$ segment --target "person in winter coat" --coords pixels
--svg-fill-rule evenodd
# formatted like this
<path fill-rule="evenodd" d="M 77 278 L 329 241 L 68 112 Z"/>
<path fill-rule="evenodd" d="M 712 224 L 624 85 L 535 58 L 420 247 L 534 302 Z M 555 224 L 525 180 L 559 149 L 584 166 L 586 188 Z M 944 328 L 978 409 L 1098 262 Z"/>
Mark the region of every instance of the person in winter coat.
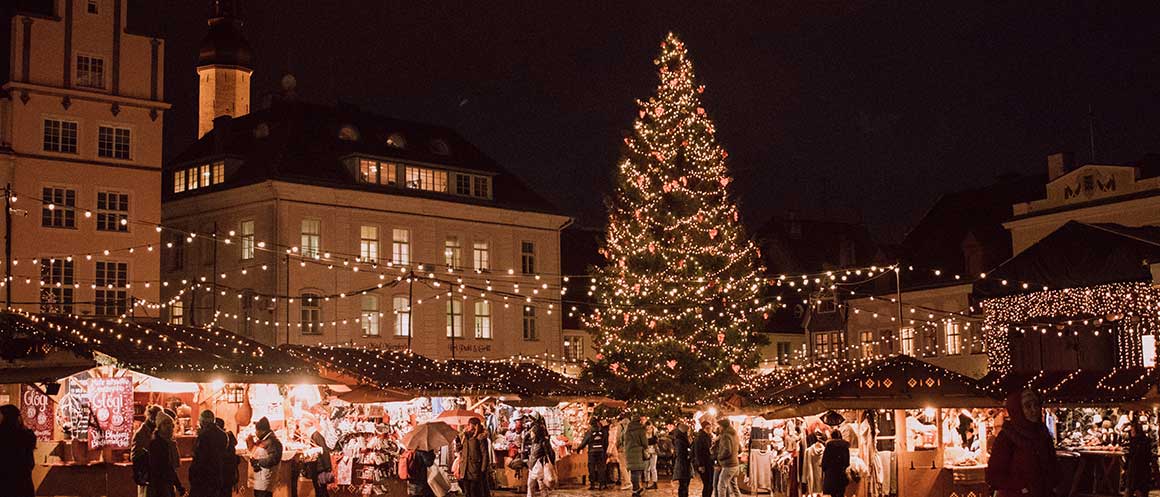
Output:
<path fill-rule="evenodd" d="M 225 426 L 225 421 L 221 418 L 215 418 L 215 425 L 226 434 L 227 440 L 227 449 L 223 455 L 222 470 L 222 486 L 219 492 L 219 497 L 231 497 L 234 489 L 238 481 L 238 466 L 240 459 L 236 452 L 237 440 L 233 432 L 226 431 Z"/>
<path fill-rule="evenodd" d="M 329 497 L 328 482 L 330 481 L 323 480 L 323 473 L 332 473 L 332 465 L 329 447 L 322 433 L 315 424 L 310 427 L 311 433 L 309 440 L 313 447 L 321 448 L 321 452 L 315 459 L 306 463 L 305 468 L 306 476 L 312 483 L 315 493 L 315 497 Z M 333 482 L 333 477 L 329 480 Z"/>
<path fill-rule="evenodd" d="M 692 468 L 693 463 L 692 458 L 691 443 L 688 433 L 689 426 L 682 422 L 677 424 L 670 434 L 670 437 L 673 443 L 673 456 L 672 479 L 678 482 L 678 486 L 677 497 L 688 497 L 689 486 L 693 471 Z"/>
<path fill-rule="evenodd" d="M 488 449 L 488 435 L 481 422 L 478 418 L 471 418 L 464 432 L 460 437 L 459 445 L 460 449 L 459 456 L 460 485 L 463 489 L 466 497 L 487 497 L 489 493 L 488 477 L 490 468 Z"/>
<path fill-rule="evenodd" d="M 174 440 L 173 441 L 174 424 L 173 419 L 167 415 L 162 414 L 157 416 L 154 435 L 148 447 L 149 471 L 149 482 L 147 492 L 147 497 L 174 497 L 184 495 L 185 490 L 179 479 L 176 468 Z"/>
<path fill-rule="evenodd" d="M 153 437 L 154 432 L 156 428 L 156 416 L 163 411 L 160 405 L 149 405 L 145 410 L 145 418 L 143 422 L 134 433 L 131 441 L 130 452 L 130 460 L 133 465 L 135 475 L 138 471 L 147 474 L 148 470 L 148 447 Z M 146 497 L 147 491 L 147 485 L 137 485 L 138 497 Z"/>
<path fill-rule="evenodd" d="M 529 473 L 527 497 L 535 497 L 539 494 L 548 495 L 549 487 L 546 477 L 547 468 L 549 464 L 555 465 L 555 453 L 551 446 L 549 436 L 544 419 L 538 415 L 532 421 L 526 433 L 525 444 Z"/>
<path fill-rule="evenodd" d="M 190 497 L 218 497 L 222 486 L 223 476 L 223 463 L 228 443 L 228 438 L 224 432 L 215 425 L 215 417 L 212 411 L 205 410 L 200 413 L 198 420 L 199 424 L 198 435 L 194 442 L 194 452 L 192 461 L 189 469 Z"/>
<path fill-rule="evenodd" d="M 0 487 L 5 495 L 10 495 L 14 497 L 33 497 L 35 490 L 31 474 L 35 464 L 33 456 L 37 441 L 34 432 L 25 427 L 22 422 L 20 409 L 13 405 L 9 404 L 0 407 Z"/>
<path fill-rule="evenodd" d="M 717 477 L 716 488 L 716 497 L 741 497 L 740 490 L 738 486 L 737 477 L 740 466 L 739 458 L 740 450 L 740 443 L 738 435 L 728 418 L 718 419 L 718 436 L 715 457 L 717 463 L 722 469 Z"/>
<path fill-rule="evenodd" d="M 985 475 L 986 482 L 998 497 L 1049 497 L 1053 492 L 1053 483 L 1058 481 L 1058 462 L 1056 458 L 1053 439 L 1042 421 L 1041 402 L 1038 394 L 1030 389 L 1011 393 L 1006 402 L 1007 418 L 996 438 Z"/>
<path fill-rule="evenodd" d="M 632 418 L 620 435 L 620 445 L 630 476 L 632 487 L 632 496 L 639 497 L 642 493 L 644 472 L 648 466 L 648 461 L 645 455 L 647 443 L 644 426 L 639 418 Z"/>
<path fill-rule="evenodd" d="M 822 480 L 823 494 L 835 497 L 843 497 L 849 481 L 847 470 L 850 464 L 850 443 L 843 439 L 842 430 L 832 430 L 831 438 L 826 444 L 822 455 L 821 466 L 823 476 Z"/>
<path fill-rule="evenodd" d="M 434 493 L 428 482 L 428 470 L 435 462 L 435 455 L 433 451 L 427 450 L 415 450 L 411 456 L 411 460 L 407 468 L 407 495 L 410 497 L 433 497 Z"/>
<path fill-rule="evenodd" d="M 606 470 L 608 439 L 608 429 L 603 420 L 593 418 L 589 429 L 582 441 L 576 448 L 576 452 L 587 448 L 587 459 L 589 479 L 589 490 L 602 490 L 606 488 L 606 483 L 604 478 Z"/>
<path fill-rule="evenodd" d="M 255 423 L 256 437 L 251 437 L 248 443 L 250 450 L 250 461 L 252 473 L 254 497 L 272 497 L 276 482 L 277 469 L 281 462 L 283 449 L 282 445 L 271 429 L 269 421 L 265 416 Z"/>
<path fill-rule="evenodd" d="M 617 479 L 620 486 L 620 490 L 628 490 L 632 489 L 630 481 L 631 479 L 626 459 L 624 449 L 621 445 L 623 439 L 622 435 L 626 430 L 629 423 L 627 414 L 621 414 L 615 423 L 610 429 L 610 441 L 612 453 L 616 460 L 617 470 Z"/>
<path fill-rule="evenodd" d="M 1146 497 L 1152 486 L 1152 467 L 1157 463 L 1155 445 L 1150 437 L 1143 431 L 1138 423 L 1134 421 L 1129 424 L 1129 437 L 1127 441 L 1127 448 L 1125 469 L 1124 473 L 1126 486 L 1125 497 Z"/>
<path fill-rule="evenodd" d="M 647 443 L 645 454 L 648 464 L 644 474 L 645 489 L 656 489 L 658 480 L 657 464 L 658 460 L 658 430 L 651 420 L 646 420 L 644 423 Z"/>
<path fill-rule="evenodd" d="M 713 422 L 711 418 L 705 417 L 701 419 L 701 428 L 694 437 L 692 445 L 692 461 L 693 469 L 702 483 L 702 497 L 712 497 L 714 489 L 714 459 L 712 449 L 713 444 L 711 431 Z"/>

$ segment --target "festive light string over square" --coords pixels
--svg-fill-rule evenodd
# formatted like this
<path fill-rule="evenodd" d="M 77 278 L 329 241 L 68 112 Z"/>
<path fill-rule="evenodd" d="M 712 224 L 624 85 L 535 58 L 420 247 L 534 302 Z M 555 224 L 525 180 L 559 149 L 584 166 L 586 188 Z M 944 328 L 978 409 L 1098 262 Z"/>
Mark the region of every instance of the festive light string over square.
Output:
<path fill-rule="evenodd" d="M 741 372 L 757 365 L 761 314 L 771 306 L 761 300 L 762 279 L 756 247 L 747 239 L 727 189 L 732 180 L 725 162 L 728 153 L 715 142 L 715 127 L 699 99 L 705 87 L 698 85 L 685 45 L 671 32 L 661 44 L 661 54 L 653 61 L 659 68 L 659 82 L 654 97 L 638 102 L 639 111 L 618 166 L 615 196 L 610 200 L 607 239 L 601 250 L 607 264 L 596 271 L 593 285 L 597 308 L 584 321 L 594 335 L 598 353 L 586 372 L 604 383 L 612 394 L 640 405 L 655 405 L 661 392 L 666 392 L 666 400 L 697 401 L 715 387 L 732 381 Z"/>

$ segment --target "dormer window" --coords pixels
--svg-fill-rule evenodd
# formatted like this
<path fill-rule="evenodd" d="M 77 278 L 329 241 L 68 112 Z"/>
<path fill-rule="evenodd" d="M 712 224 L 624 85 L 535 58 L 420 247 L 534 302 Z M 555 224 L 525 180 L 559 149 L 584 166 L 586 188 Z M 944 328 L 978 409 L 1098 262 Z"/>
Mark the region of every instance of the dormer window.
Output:
<path fill-rule="evenodd" d="M 453 193 L 457 195 L 474 197 L 487 199 L 491 198 L 490 177 L 460 173 L 455 173 L 455 180 Z"/>
<path fill-rule="evenodd" d="M 339 139 L 346 141 L 358 141 L 359 137 L 359 133 L 357 129 L 352 125 L 346 125 L 339 129 Z"/>
<path fill-rule="evenodd" d="M 405 148 L 406 144 L 406 140 L 401 134 L 397 133 L 392 133 L 387 137 L 386 144 L 389 146 L 396 148 L 401 149 Z"/>
<path fill-rule="evenodd" d="M 358 178 L 360 183 L 380 185 L 394 185 L 397 183 L 396 178 L 397 164 L 366 159 L 359 159 L 359 165 Z"/>
<path fill-rule="evenodd" d="M 450 148 L 446 141 L 439 139 L 430 141 L 430 147 L 432 152 L 439 155 L 450 155 Z"/>
<path fill-rule="evenodd" d="M 225 179 L 225 166 L 223 161 L 218 162 L 203 164 L 193 167 L 176 171 L 174 173 L 174 181 L 173 192 L 178 193 L 219 184 L 224 183 Z"/>

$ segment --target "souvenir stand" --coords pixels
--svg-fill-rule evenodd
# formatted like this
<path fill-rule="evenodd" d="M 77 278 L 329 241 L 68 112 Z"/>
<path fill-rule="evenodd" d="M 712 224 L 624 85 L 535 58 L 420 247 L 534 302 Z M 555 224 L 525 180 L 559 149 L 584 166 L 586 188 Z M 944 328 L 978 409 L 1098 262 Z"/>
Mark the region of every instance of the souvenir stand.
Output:
<path fill-rule="evenodd" d="M 985 465 L 985 444 L 964 448 L 951 432 L 958 432 L 960 422 L 982 433 L 990 427 L 988 409 L 997 407 L 999 401 L 972 379 L 907 356 L 896 355 L 879 358 L 820 362 L 776 372 L 754 380 L 743 396 L 747 398 L 746 412 L 760 412 L 766 421 L 749 424 L 751 466 L 757 460 L 774 464 L 770 477 L 773 494 L 792 495 L 796 484 L 803 484 L 806 494 L 820 493 L 820 457 L 825 445 L 818 440 L 838 430 L 851 445 L 851 469 L 861 477 L 847 488 L 847 495 L 869 497 L 896 495 L 907 497 L 986 494 L 982 476 Z M 753 439 L 768 439 L 770 458 L 753 456 Z M 750 470 L 759 489 L 765 483 L 752 466 Z M 965 412 L 974 417 L 965 422 L 960 416 Z M 779 471 L 789 482 L 778 482 Z M 922 428 L 923 421 L 929 421 L 932 428 Z M 787 473 L 782 468 L 797 465 Z M 757 444 L 758 451 L 765 449 L 764 444 Z"/>
<path fill-rule="evenodd" d="M 1045 409 L 1045 422 L 1056 440 L 1057 452 L 1065 477 L 1056 489 L 1058 495 L 1085 495 L 1108 496 L 1122 495 L 1120 488 L 1125 443 L 1127 439 L 1127 425 L 1133 417 L 1155 442 L 1159 442 L 1157 411 L 1160 400 L 1156 387 L 1160 380 L 1160 372 L 1155 368 L 1134 367 L 1107 371 L 1070 371 L 1027 373 L 990 373 L 980 381 L 984 386 L 996 392 L 1005 392 L 1028 388 L 1043 393 Z"/>
<path fill-rule="evenodd" d="M 320 381 L 301 360 L 224 331 L 167 326 L 155 322 L 111 321 L 74 317 L 0 313 L 0 347 L 5 351 L 0 366 L 6 384 L 1 391 L 8 401 L 20 405 L 26 422 L 39 436 L 34 474 L 38 495 L 130 495 L 135 493 L 128 453 L 131 438 L 148 404 L 160 404 L 175 413 L 176 437 L 182 464 L 179 477 L 186 479 L 196 428 L 193 422 L 201 410 L 210 410 L 227 421 L 227 429 L 238 431 L 240 415 L 251 410 L 252 392 L 260 388 L 289 389 L 282 382 L 308 383 Z M 287 434 L 287 458 L 294 457 L 294 441 Z"/>

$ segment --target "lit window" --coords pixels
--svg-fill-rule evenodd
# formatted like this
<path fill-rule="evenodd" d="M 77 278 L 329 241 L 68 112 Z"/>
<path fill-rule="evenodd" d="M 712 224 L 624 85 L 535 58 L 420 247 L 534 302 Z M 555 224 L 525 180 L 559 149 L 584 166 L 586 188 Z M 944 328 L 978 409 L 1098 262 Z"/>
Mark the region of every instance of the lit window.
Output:
<path fill-rule="evenodd" d="M 457 268 L 461 266 L 461 247 L 458 237 L 452 236 L 448 236 L 445 241 L 445 250 L 444 252 L 446 265 L 450 268 Z"/>
<path fill-rule="evenodd" d="M 318 257 L 320 253 L 321 233 L 321 221 L 316 219 L 304 219 L 301 223 L 301 243 L 300 252 L 303 256 L 312 257 Z"/>
<path fill-rule="evenodd" d="M 198 172 L 199 168 L 195 167 L 188 170 L 187 175 L 188 180 L 187 185 L 187 190 L 193 190 L 199 188 L 199 174 Z"/>
<path fill-rule="evenodd" d="M 111 262 L 97 261 L 96 266 L 96 273 L 95 284 L 96 288 L 94 310 L 94 314 L 102 316 L 119 316 L 125 314 L 128 308 L 128 281 L 127 270 L 128 264 L 124 262 Z"/>
<path fill-rule="evenodd" d="M 410 313 L 409 298 L 406 296 L 395 296 L 392 301 L 392 305 L 395 316 L 395 336 L 410 336 Z"/>
<path fill-rule="evenodd" d="M 176 300 L 169 306 L 170 324 L 177 325 L 184 325 L 184 320 L 185 314 L 184 303 L 180 300 Z"/>
<path fill-rule="evenodd" d="M 405 167 L 406 185 L 407 188 L 438 192 L 447 192 L 447 187 L 448 175 L 447 171 L 410 166 Z"/>
<path fill-rule="evenodd" d="M 42 191 L 42 226 L 57 228 L 75 228 L 76 219 L 75 215 L 76 191 L 71 189 L 63 188 L 45 187 Z"/>
<path fill-rule="evenodd" d="M 378 336 L 380 333 L 380 324 L 379 301 L 377 296 L 371 295 L 362 295 L 361 322 L 362 334 L 365 336 Z"/>
<path fill-rule="evenodd" d="M 241 260 L 249 260 L 255 258 L 255 222 L 252 220 L 246 220 L 241 222 L 239 228 L 240 236 Z"/>
<path fill-rule="evenodd" d="M 455 194 L 467 196 L 471 195 L 471 176 L 462 174 L 456 174 L 456 187 Z"/>
<path fill-rule="evenodd" d="M 872 330 L 865 330 L 860 332 L 861 351 L 861 355 L 864 359 L 875 355 L 875 332 Z"/>
<path fill-rule="evenodd" d="M 360 261 L 370 263 L 377 263 L 379 249 L 378 228 L 375 226 L 367 226 L 365 225 L 360 227 Z"/>
<path fill-rule="evenodd" d="M 208 163 L 200 166 L 200 187 L 207 187 L 211 185 L 212 181 L 212 176 L 211 167 Z"/>
<path fill-rule="evenodd" d="M 836 332 L 814 332 L 814 356 L 828 358 L 838 358 L 843 356 L 845 342 L 845 338 L 843 332 L 838 331 Z"/>
<path fill-rule="evenodd" d="M 321 304 L 319 295 L 312 293 L 304 293 L 301 295 L 300 316 L 300 326 L 304 335 L 316 335 L 322 333 L 321 326 Z"/>
<path fill-rule="evenodd" d="M 56 259 L 46 257 L 41 260 L 41 279 L 45 284 L 40 291 L 41 313 L 58 313 L 72 314 L 74 310 L 73 304 L 74 300 L 74 262 L 66 259 Z"/>
<path fill-rule="evenodd" d="M 410 257 L 409 230 L 401 229 L 393 229 L 392 261 L 397 264 L 401 264 L 405 265 L 410 264 Z"/>
<path fill-rule="evenodd" d="M 104 89 L 104 60 L 101 58 L 82 55 L 77 55 L 77 63 L 76 86 L 97 89 Z"/>
<path fill-rule="evenodd" d="M 212 183 L 214 185 L 223 183 L 225 180 L 225 170 L 223 162 L 217 162 L 212 165 Z"/>
<path fill-rule="evenodd" d="M 480 339 L 492 339 L 492 332 L 490 306 L 490 301 L 477 301 L 474 305 L 474 325 L 475 338 Z"/>
<path fill-rule="evenodd" d="M 480 198 L 490 198 L 490 179 L 486 177 L 477 176 L 473 178 L 474 188 L 473 195 Z"/>
<path fill-rule="evenodd" d="M 128 194 L 113 192 L 98 192 L 97 197 L 96 229 L 100 231 L 129 232 L 128 223 L 129 205 Z"/>
<path fill-rule="evenodd" d="M 481 272 L 490 270 L 490 260 L 489 243 L 486 241 L 475 241 L 473 244 L 473 259 L 474 269 Z"/>
<path fill-rule="evenodd" d="M 534 242 L 528 241 L 521 241 L 521 272 L 524 274 L 534 274 L 536 271 L 535 250 L 535 246 Z"/>
<path fill-rule="evenodd" d="M 98 156 L 105 158 L 110 158 L 124 160 L 130 159 L 131 136 L 131 132 L 128 128 L 105 126 L 100 126 L 98 137 Z"/>
<path fill-rule="evenodd" d="M 386 142 L 388 146 L 401 149 L 406 147 L 406 141 L 402 135 L 397 133 L 392 133 L 388 137 Z"/>
<path fill-rule="evenodd" d="M 462 319 L 462 301 L 451 297 L 447 302 L 447 337 L 463 338 Z"/>
<path fill-rule="evenodd" d="M 346 141 L 357 141 L 359 138 L 359 133 L 357 129 L 352 126 L 348 125 L 341 128 L 339 134 L 339 139 Z"/>
<path fill-rule="evenodd" d="M 904 355 L 913 356 L 915 355 L 915 343 L 916 335 L 915 328 L 911 327 L 905 327 L 900 330 L 901 335 L 900 340 L 900 348 L 899 352 Z"/>
<path fill-rule="evenodd" d="M 961 338 L 961 324 L 955 321 L 947 321 L 944 325 L 944 337 L 946 345 L 946 355 L 958 355 L 962 353 Z"/>
<path fill-rule="evenodd" d="M 372 160 L 362 159 L 359 162 L 359 182 L 370 184 L 391 185 L 395 184 L 395 173 L 396 165 L 392 163 L 377 162 Z"/>
<path fill-rule="evenodd" d="M 524 306 L 523 311 L 522 320 L 523 340 L 530 341 L 538 340 L 538 336 L 536 326 L 536 312 L 534 307 L 530 306 Z"/>
<path fill-rule="evenodd" d="M 68 121 L 52 119 L 44 119 L 43 150 L 49 152 L 77 154 L 77 144 L 78 124 L 74 121 Z"/>
<path fill-rule="evenodd" d="M 186 188 L 185 181 L 185 170 L 174 171 L 174 176 L 173 193 L 179 193 L 184 192 Z"/>
<path fill-rule="evenodd" d="M 576 363 L 584 361 L 584 337 L 580 336 L 569 336 L 564 338 L 564 348 L 563 353 L 565 362 Z"/>

